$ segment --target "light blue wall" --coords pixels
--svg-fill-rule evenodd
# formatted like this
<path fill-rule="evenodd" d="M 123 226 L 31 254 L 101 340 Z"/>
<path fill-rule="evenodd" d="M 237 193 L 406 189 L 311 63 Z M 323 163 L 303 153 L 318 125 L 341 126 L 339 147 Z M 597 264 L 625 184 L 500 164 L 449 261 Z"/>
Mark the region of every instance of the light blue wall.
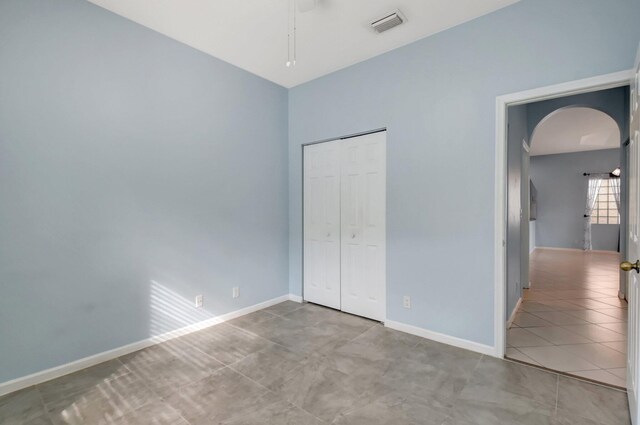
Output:
<path fill-rule="evenodd" d="M 569 96 L 543 101 L 528 104 L 528 125 L 531 136 L 540 122 L 547 116 L 560 108 L 581 106 L 594 108 L 606 113 L 614 119 L 620 128 L 622 143 L 629 137 L 629 128 L 627 108 L 629 101 L 628 87 L 620 87 L 618 88 L 610 89 L 577 95 Z"/>
<path fill-rule="evenodd" d="M 582 249 L 584 239 L 583 218 L 586 201 L 588 178 L 582 175 L 586 172 L 605 172 L 620 166 L 620 148 L 595 151 L 537 156 L 532 157 L 530 171 L 532 180 L 538 191 L 538 212 L 536 224 L 536 246 L 541 247 L 548 247 Z M 619 225 L 594 225 L 592 235 L 593 250 L 617 250 Z"/>
<path fill-rule="evenodd" d="M 594 250 L 618 251 L 618 245 L 620 236 L 619 229 L 619 225 L 594 224 L 592 227 L 592 244 Z"/>
<path fill-rule="evenodd" d="M 1 0 L 0 11 L 0 382 L 134 342 L 197 321 L 288 294 L 287 90 L 213 58 L 81 0 Z M 196 294 L 204 294 L 205 311 L 192 308 Z M 240 299 L 231 299 L 233 286 L 240 286 Z"/>
<path fill-rule="evenodd" d="M 494 345 L 494 239 L 495 99 L 499 95 L 631 68 L 640 36 L 640 3 L 636 0 L 523 0 L 515 5 L 292 89 L 289 94 L 290 291 L 299 295 L 302 289 L 301 268 L 301 144 L 382 127 L 388 127 L 387 257 L 388 318 L 479 343 Z M 412 309 L 402 309 L 402 295 L 412 296 Z"/>

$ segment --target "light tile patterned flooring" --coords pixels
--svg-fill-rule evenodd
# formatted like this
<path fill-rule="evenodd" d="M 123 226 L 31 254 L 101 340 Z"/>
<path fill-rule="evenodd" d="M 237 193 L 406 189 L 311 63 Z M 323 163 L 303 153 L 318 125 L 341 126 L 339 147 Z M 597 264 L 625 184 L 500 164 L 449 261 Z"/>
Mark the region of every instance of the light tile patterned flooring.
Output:
<path fill-rule="evenodd" d="M 523 301 L 507 336 L 507 357 L 620 387 L 625 387 L 626 365 L 627 303 L 618 298 L 619 274 L 619 253 L 590 252 L 544 249 L 539 248 L 532 253 L 530 273 L 531 288 L 524 291 Z"/>
<path fill-rule="evenodd" d="M 626 393 L 517 363 L 496 359 L 388 329 L 374 322 L 310 304 L 299 304 L 289 301 L 216 326 L 136 352 L 112 361 L 0 398 L 0 423 L 4 425 L 114 424 L 119 425 L 391 425 L 630 425 Z"/>

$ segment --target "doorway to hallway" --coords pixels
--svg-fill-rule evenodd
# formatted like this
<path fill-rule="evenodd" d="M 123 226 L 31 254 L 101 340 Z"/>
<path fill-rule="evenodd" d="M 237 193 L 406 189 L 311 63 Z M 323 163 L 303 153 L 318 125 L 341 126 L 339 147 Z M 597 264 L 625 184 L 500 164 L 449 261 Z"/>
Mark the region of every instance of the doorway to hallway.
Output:
<path fill-rule="evenodd" d="M 624 346 L 626 341 L 626 276 L 620 276 L 619 262 L 626 257 L 626 230 L 628 214 L 629 96 L 628 74 L 622 73 L 499 97 L 497 129 L 504 128 L 504 134 L 499 131 L 497 161 L 505 166 L 498 167 L 496 251 L 500 253 L 496 262 L 496 343 L 498 355 L 620 388 L 626 387 L 624 373 L 627 356 Z M 590 256 L 592 262 L 577 258 L 570 253 Z M 551 360 L 553 354 L 561 355 Z"/>
<path fill-rule="evenodd" d="M 629 86 L 619 86 L 508 107 L 507 143 L 506 314 L 506 357 L 623 388 L 625 384 L 626 350 L 619 351 L 602 343 L 626 342 L 626 321 L 597 311 L 608 307 L 623 309 L 625 289 L 618 265 L 625 247 L 621 242 L 626 232 L 628 121 Z"/>

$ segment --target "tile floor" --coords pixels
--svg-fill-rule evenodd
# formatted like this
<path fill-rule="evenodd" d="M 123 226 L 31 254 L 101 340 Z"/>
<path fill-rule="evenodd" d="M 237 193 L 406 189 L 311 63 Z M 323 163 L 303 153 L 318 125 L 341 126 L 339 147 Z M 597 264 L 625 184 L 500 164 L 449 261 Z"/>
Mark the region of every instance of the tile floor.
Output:
<path fill-rule="evenodd" d="M 532 253 L 530 273 L 531 288 L 524 291 L 523 301 L 507 336 L 507 357 L 621 387 L 625 387 L 626 363 L 627 303 L 617 298 L 619 281 L 619 255 L 615 253 L 591 252 L 543 249 L 538 248 Z"/>
<path fill-rule="evenodd" d="M 3 425 L 104 424 L 131 425 L 214 425 L 319 425 L 323 424 L 464 425 L 610 425 L 629 424 L 626 393 L 517 363 L 496 359 L 384 328 L 380 324 L 310 304 L 286 302 L 269 308 L 4 397 L 0 398 L 0 421 Z"/>

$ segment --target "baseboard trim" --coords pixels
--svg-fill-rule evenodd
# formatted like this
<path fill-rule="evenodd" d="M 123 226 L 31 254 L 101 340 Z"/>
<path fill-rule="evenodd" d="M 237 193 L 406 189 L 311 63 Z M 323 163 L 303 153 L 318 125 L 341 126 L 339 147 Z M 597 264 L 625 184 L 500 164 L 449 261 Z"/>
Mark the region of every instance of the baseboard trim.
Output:
<path fill-rule="evenodd" d="M 590 250 L 586 251 L 583 249 L 573 248 L 551 247 L 537 247 L 534 249 L 547 250 L 567 251 L 580 252 L 605 253 L 606 254 L 619 254 L 619 252 L 617 251 L 603 250 Z"/>
<path fill-rule="evenodd" d="M 300 303 L 304 302 L 303 301 L 303 298 L 300 296 L 292 294 L 289 294 L 288 297 L 289 297 L 288 299 L 295 302 Z"/>
<path fill-rule="evenodd" d="M 492 356 L 496 356 L 496 351 L 495 347 L 486 345 L 463 339 L 447 335 L 433 331 L 399 322 L 386 320 L 384 325 L 389 328 L 438 342 L 479 353 Z"/>
<path fill-rule="evenodd" d="M 574 248 L 554 247 L 541 246 L 537 246 L 536 249 L 545 250 L 550 250 L 565 251 L 584 252 L 584 249 Z"/>
<path fill-rule="evenodd" d="M 507 329 L 511 328 L 512 325 L 516 315 L 523 301 L 523 297 L 520 297 L 515 306 L 507 322 Z"/>
<path fill-rule="evenodd" d="M 289 294 L 247 307 L 159 335 L 87 357 L 65 364 L 12 380 L 0 384 L 0 396 L 4 395 L 38 384 L 93 366 L 148 347 L 153 345 L 195 332 L 271 306 L 289 300 L 301 302 L 302 298 Z"/>

